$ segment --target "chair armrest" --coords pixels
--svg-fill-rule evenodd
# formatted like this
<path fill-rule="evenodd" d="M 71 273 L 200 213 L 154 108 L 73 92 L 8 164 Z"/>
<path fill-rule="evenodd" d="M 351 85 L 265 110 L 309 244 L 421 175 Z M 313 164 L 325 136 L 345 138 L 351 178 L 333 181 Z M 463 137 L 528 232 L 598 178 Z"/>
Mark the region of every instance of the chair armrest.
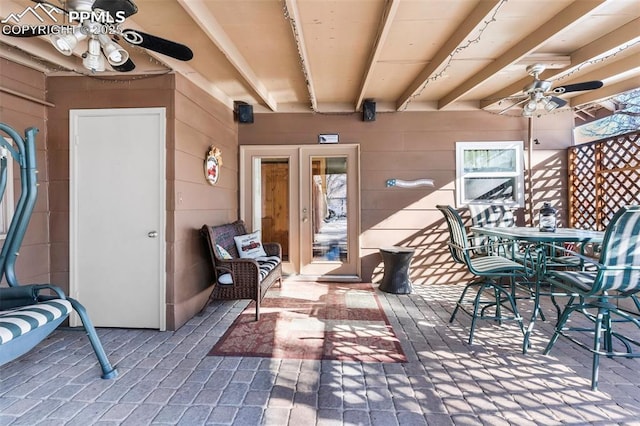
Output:
<path fill-rule="evenodd" d="M 593 266 L 594 266 L 598 269 L 603 269 L 606 267 L 597 261 L 599 260 L 594 258 L 572 250 L 562 247 L 556 245 L 551 243 L 540 243 L 540 248 L 544 247 L 548 247 L 549 249 L 556 250 L 560 250 L 569 255 L 574 256 L 580 259 L 583 263 L 588 263 Z M 541 252 L 544 254 L 544 251 Z"/>
<path fill-rule="evenodd" d="M 62 299 L 66 299 L 64 292 L 58 287 L 48 284 L 34 284 L 30 285 L 24 285 L 12 287 L 6 287 L 0 288 L 0 310 L 6 310 L 18 307 L 36 304 L 40 301 L 56 298 Z M 48 289 L 54 292 L 56 296 L 39 295 L 39 292 L 44 289 Z"/>
<path fill-rule="evenodd" d="M 237 258 L 233 259 L 219 260 L 216 269 L 224 273 L 230 273 L 232 276 L 234 284 L 238 284 L 240 285 L 252 282 L 257 284 L 257 280 L 260 274 L 259 269 L 259 265 L 257 261 L 253 259 Z"/>

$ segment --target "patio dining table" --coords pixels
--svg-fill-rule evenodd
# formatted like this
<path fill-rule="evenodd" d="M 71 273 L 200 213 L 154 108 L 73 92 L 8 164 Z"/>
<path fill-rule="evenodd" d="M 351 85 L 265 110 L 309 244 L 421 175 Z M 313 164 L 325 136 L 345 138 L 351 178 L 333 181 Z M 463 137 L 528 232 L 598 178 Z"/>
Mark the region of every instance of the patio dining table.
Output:
<path fill-rule="evenodd" d="M 545 244 L 557 246 L 562 249 L 561 245 L 565 243 L 574 243 L 578 244 L 593 243 L 602 243 L 605 232 L 570 228 L 557 228 L 555 232 L 542 231 L 537 227 L 483 227 L 473 226 L 469 230 L 475 234 L 493 237 L 502 241 L 521 242 L 529 243 L 530 247 L 526 250 L 536 250 L 536 259 L 539 260 L 536 268 L 534 296 L 534 306 L 531 319 L 525 332 L 523 343 L 523 353 L 526 353 L 529 347 L 529 340 L 534 328 L 536 319 L 540 313 L 540 305 L 541 285 L 544 280 L 545 263 L 547 258 L 544 254 L 544 250 L 538 250 Z"/>

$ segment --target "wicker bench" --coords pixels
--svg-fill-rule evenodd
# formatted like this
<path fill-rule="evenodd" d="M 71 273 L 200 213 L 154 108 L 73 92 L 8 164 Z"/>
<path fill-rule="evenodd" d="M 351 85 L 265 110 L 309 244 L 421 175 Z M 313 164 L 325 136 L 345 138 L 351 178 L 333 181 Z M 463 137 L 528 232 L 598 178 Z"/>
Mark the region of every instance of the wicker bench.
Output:
<path fill-rule="evenodd" d="M 229 300 L 248 299 L 256 301 L 256 321 L 260 318 L 260 303 L 269 288 L 274 284 L 282 282 L 282 251 L 279 243 L 261 243 L 267 255 L 253 259 L 239 257 L 234 237 L 247 234 L 244 222 L 240 220 L 232 223 L 216 226 L 202 225 L 201 233 L 206 241 L 215 278 L 212 291 L 207 304 L 212 300 Z"/>

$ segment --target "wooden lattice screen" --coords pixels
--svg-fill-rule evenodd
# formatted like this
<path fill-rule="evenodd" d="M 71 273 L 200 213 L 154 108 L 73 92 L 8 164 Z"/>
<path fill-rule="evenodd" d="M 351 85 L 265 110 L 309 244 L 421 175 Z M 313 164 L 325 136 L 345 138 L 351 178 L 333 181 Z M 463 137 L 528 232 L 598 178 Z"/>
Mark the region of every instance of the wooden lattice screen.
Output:
<path fill-rule="evenodd" d="M 640 131 L 631 133 L 576 146 L 568 149 L 569 178 L 569 226 L 583 229 L 604 230 L 615 212 L 623 205 L 640 204 Z"/>

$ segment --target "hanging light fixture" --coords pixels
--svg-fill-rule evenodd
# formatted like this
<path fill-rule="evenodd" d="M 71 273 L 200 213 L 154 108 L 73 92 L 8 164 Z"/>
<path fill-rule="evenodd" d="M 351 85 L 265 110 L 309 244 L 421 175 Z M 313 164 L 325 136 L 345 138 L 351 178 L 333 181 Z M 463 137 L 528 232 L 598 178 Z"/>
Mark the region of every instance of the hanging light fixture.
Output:
<path fill-rule="evenodd" d="M 553 100 L 551 96 L 547 96 L 541 99 L 541 103 L 543 104 L 544 108 L 547 112 L 550 112 L 554 110 L 560 106 L 560 105 Z"/>
<path fill-rule="evenodd" d="M 82 27 L 79 26 L 74 29 L 73 33 L 65 34 L 54 34 L 49 37 L 53 45 L 58 51 L 64 55 L 68 56 L 72 55 L 73 51 L 77 45 L 79 41 L 83 40 L 87 38 L 87 34 L 83 31 Z"/>
<path fill-rule="evenodd" d="M 105 61 L 101 51 L 101 47 L 100 43 L 97 38 L 91 37 L 88 42 L 88 49 L 83 55 L 83 66 L 89 70 L 93 72 L 101 72 L 105 70 Z"/>
<path fill-rule="evenodd" d="M 103 34 L 98 35 L 98 40 L 103 51 L 110 65 L 115 66 L 119 66 L 124 64 L 129 59 L 129 55 L 127 51 L 121 47 L 107 36 Z"/>
<path fill-rule="evenodd" d="M 51 35 L 50 39 L 54 47 L 62 54 L 68 56 L 72 55 L 74 50 L 80 41 L 87 39 L 89 36 L 87 51 L 82 54 L 83 62 L 83 66 L 93 72 L 100 72 L 105 70 L 105 64 L 103 53 L 110 65 L 115 66 L 120 66 L 127 62 L 129 58 L 128 52 L 112 40 L 107 35 L 102 33 L 102 27 L 99 23 L 86 21 L 74 28 L 73 33 Z"/>
<path fill-rule="evenodd" d="M 533 99 L 527 102 L 524 106 L 522 115 L 526 117 L 530 117 L 537 109 L 537 101 Z"/>

